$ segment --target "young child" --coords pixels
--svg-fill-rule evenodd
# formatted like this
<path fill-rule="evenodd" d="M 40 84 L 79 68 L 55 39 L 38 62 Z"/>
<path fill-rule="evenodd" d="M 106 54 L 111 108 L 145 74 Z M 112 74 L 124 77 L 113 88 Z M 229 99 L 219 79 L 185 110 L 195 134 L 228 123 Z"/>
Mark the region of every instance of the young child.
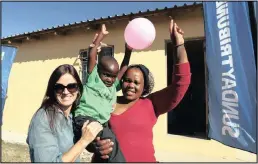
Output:
<path fill-rule="evenodd" d="M 105 25 L 103 24 L 99 33 L 95 35 L 95 37 L 93 40 L 93 44 L 90 45 L 91 49 L 89 50 L 88 77 L 86 84 L 85 84 L 82 96 L 80 100 L 80 104 L 74 112 L 74 126 L 75 142 L 80 138 L 81 134 L 81 129 L 85 121 L 96 121 L 100 122 L 103 126 L 103 131 L 98 134 L 99 138 L 108 138 L 114 142 L 113 150 L 109 156 L 109 159 L 105 160 L 101 158 L 99 154 L 95 154 L 94 160 L 98 160 L 92 162 L 126 162 L 124 157 L 120 149 L 117 141 L 115 136 L 111 130 L 108 123 L 112 111 L 114 110 L 116 102 L 116 92 L 120 90 L 120 80 L 126 70 L 129 63 L 130 58 L 132 50 L 126 46 L 126 52 L 119 72 L 119 65 L 115 58 L 111 56 L 102 56 L 97 64 L 96 60 L 97 58 L 97 54 L 101 45 L 101 42 L 104 38 L 109 33 L 106 29 Z M 91 152 L 95 152 L 94 147 L 94 142 L 87 147 L 87 150 Z"/>

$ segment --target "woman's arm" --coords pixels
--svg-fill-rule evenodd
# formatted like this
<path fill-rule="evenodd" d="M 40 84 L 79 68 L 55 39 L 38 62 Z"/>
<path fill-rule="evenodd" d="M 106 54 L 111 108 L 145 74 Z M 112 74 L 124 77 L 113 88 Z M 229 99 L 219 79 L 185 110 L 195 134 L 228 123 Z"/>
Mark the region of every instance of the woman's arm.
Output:
<path fill-rule="evenodd" d="M 184 96 L 190 84 L 190 77 L 191 79 L 190 68 L 188 61 L 187 63 L 179 64 L 175 65 L 174 68 L 172 83 L 171 85 L 159 91 L 152 93 L 149 97 L 149 98 L 152 102 L 157 117 L 161 114 L 163 114 L 173 109 L 177 106 Z"/>
<path fill-rule="evenodd" d="M 62 159 L 63 162 L 74 162 L 80 155 L 86 147 L 89 144 L 93 141 L 98 133 L 103 129 L 101 125 L 97 122 L 91 122 L 89 125 L 89 121 L 86 121 L 83 126 L 82 129 L 82 136 L 80 140 L 73 146 L 72 147 L 69 151 L 63 154 Z"/>
<path fill-rule="evenodd" d="M 121 65 L 120 70 L 117 77 L 119 81 L 120 79 L 121 81 L 121 79 L 123 75 L 126 71 L 128 67 L 129 64 L 132 51 L 132 47 L 131 49 L 126 43 L 125 46 L 125 54 Z"/>
<path fill-rule="evenodd" d="M 184 46 L 183 31 L 178 27 L 176 23 L 175 23 L 171 20 L 169 28 L 170 35 L 176 54 L 172 57 L 174 57 L 174 61 L 172 78 L 172 84 L 166 88 L 163 89 L 159 91 L 152 93 L 149 97 L 149 98 L 152 102 L 157 117 L 161 114 L 165 113 L 175 108 L 179 103 L 182 99 L 186 92 L 190 84 L 191 75 L 190 70 L 190 66 L 188 60 L 186 51 Z M 174 54 L 169 54 L 172 55 Z"/>
<path fill-rule="evenodd" d="M 61 152 L 58 145 L 58 140 L 56 136 L 55 136 L 50 128 L 49 123 L 48 123 L 46 114 L 43 112 L 35 118 L 31 125 L 29 129 L 28 137 L 27 141 L 29 145 L 31 157 L 31 161 L 34 162 L 74 162 L 79 156 L 85 148 L 95 137 L 102 128 L 100 124 L 96 123 L 92 123 L 87 126 L 88 122 L 84 127 L 82 133 L 83 133 L 81 138 L 75 145 L 71 147 L 71 149 L 64 153 Z"/>

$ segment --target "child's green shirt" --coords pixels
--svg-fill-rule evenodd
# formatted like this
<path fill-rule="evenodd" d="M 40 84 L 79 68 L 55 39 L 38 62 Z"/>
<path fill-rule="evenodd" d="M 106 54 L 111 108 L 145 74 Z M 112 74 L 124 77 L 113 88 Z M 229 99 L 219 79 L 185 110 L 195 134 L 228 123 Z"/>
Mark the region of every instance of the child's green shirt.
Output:
<path fill-rule="evenodd" d="M 117 91 L 121 90 L 120 85 L 118 78 L 111 87 L 107 87 L 102 81 L 99 76 L 98 71 L 97 65 L 96 65 L 91 73 L 88 77 L 87 83 L 83 86 L 83 91 L 79 106 L 77 108 L 74 113 L 76 117 L 80 115 L 85 116 L 89 116 L 95 119 L 101 123 L 102 124 L 107 122 L 110 118 L 111 113 L 114 109 L 116 102 L 116 97 L 117 99 L 116 93 Z"/>

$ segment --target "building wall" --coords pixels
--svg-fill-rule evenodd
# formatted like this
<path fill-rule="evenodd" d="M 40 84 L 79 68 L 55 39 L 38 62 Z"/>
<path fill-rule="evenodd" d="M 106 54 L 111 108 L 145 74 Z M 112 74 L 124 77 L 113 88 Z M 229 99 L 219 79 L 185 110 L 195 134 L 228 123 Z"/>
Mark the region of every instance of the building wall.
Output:
<path fill-rule="evenodd" d="M 49 78 L 53 70 L 58 66 L 65 63 L 74 65 L 80 74 L 81 73 L 80 62 L 77 58 L 80 49 L 87 48 L 91 41 L 94 35 L 94 31 L 83 29 L 79 29 L 70 33 L 66 36 L 59 36 L 49 35 L 39 40 L 30 40 L 23 43 L 19 46 L 18 52 L 10 74 L 8 90 L 3 120 L 3 130 L 5 137 L 10 139 L 7 134 L 16 134 L 18 136 L 23 136 L 22 142 L 26 136 L 31 117 L 39 107 L 44 96 Z M 154 145 L 157 151 L 157 158 L 160 158 L 169 160 L 170 155 L 164 158 L 164 153 L 158 154 L 163 151 L 166 152 L 189 153 L 196 155 L 221 158 L 226 156 L 229 159 L 233 159 L 240 154 L 244 160 L 255 160 L 255 155 L 225 146 L 215 141 L 211 141 L 191 138 L 167 134 L 167 115 L 163 114 L 159 119 L 154 129 Z M 130 63 L 131 64 L 141 63 L 146 65 L 152 72 L 155 78 L 155 85 L 154 92 L 167 86 L 167 65 L 165 53 L 165 40 L 169 39 L 168 26 L 169 20 L 164 16 L 156 16 L 149 19 L 154 23 L 156 30 L 156 39 L 151 47 L 142 51 L 134 51 Z M 204 28 L 202 12 L 199 8 L 198 10 L 185 12 L 186 11 L 179 12 L 175 18 L 178 25 L 185 31 L 185 38 L 204 37 Z M 115 45 L 115 57 L 120 64 L 123 58 L 124 48 L 124 37 L 123 33 L 127 23 L 126 21 L 120 21 L 112 25 L 106 25 L 110 33 L 104 42 Z"/>

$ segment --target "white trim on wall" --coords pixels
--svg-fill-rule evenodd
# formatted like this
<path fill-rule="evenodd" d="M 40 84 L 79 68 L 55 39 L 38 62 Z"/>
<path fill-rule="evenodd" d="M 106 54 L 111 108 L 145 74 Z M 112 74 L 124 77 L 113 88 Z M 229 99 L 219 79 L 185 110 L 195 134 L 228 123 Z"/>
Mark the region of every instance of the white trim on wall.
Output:
<path fill-rule="evenodd" d="M 2 130 L 2 135 L 1 137 L 3 141 L 11 143 L 17 143 L 25 145 L 27 145 L 26 141 L 27 135 L 25 134 L 15 132 L 11 131 Z"/>

